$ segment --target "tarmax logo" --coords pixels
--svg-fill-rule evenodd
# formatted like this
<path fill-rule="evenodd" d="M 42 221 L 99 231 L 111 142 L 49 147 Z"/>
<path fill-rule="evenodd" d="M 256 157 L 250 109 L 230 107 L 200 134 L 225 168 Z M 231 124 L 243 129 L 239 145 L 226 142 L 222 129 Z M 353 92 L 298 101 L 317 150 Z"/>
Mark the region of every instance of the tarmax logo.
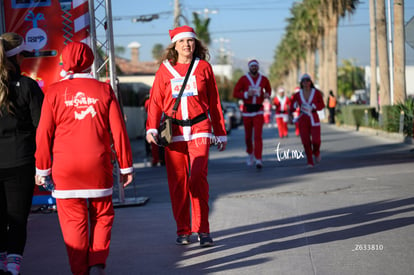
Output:
<path fill-rule="evenodd" d="M 41 36 L 35 36 L 33 37 L 28 37 L 27 40 L 28 43 L 40 43 L 45 39 L 46 39 L 45 37 Z"/>
<path fill-rule="evenodd" d="M 45 31 L 39 28 L 31 28 L 26 34 L 26 42 L 29 47 L 34 50 L 39 50 L 43 48 L 46 45 L 47 41 L 47 35 Z"/>

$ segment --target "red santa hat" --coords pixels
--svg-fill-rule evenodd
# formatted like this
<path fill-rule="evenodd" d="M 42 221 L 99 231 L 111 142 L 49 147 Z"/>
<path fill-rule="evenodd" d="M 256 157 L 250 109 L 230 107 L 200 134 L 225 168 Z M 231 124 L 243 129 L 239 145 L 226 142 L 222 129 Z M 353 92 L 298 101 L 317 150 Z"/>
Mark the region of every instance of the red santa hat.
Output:
<path fill-rule="evenodd" d="M 85 72 L 90 68 L 94 61 L 94 57 L 93 53 L 91 49 L 87 44 L 80 42 L 72 42 L 67 44 L 62 51 L 62 55 L 63 69 L 61 73 L 62 77 L 66 76 L 68 72 L 76 73 L 80 73 Z"/>
<path fill-rule="evenodd" d="M 259 64 L 257 60 L 253 59 L 254 60 L 250 60 L 248 63 L 248 66 L 249 68 L 254 65 L 258 66 L 259 68 Z"/>
<path fill-rule="evenodd" d="M 186 38 L 196 38 L 196 34 L 193 28 L 190 27 L 186 25 L 175 28 L 176 29 L 170 30 L 169 29 L 169 33 L 171 40 L 172 44 L 173 43 L 181 39 Z"/>

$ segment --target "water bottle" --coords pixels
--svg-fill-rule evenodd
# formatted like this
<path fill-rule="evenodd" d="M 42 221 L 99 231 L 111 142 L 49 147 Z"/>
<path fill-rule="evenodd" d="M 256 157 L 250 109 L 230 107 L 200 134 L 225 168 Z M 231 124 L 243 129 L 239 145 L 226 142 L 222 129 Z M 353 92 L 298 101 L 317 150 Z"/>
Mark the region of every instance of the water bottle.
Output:
<path fill-rule="evenodd" d="M 42 181 L 44 189 L 46 189 L 48 191 L 52 192 L 54 189 L 54 183 L 51 176 L 49 175 L 50 176 L 43 177 Z"/>

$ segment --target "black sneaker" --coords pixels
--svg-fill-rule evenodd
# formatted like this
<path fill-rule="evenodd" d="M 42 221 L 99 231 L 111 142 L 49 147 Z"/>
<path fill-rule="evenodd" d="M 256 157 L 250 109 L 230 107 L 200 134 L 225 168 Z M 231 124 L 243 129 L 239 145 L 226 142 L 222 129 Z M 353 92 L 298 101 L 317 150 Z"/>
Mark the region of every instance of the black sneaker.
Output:
<path fill-rule="evenodd" d="M 179 235 L 176 240 L 176 244 L 179 245 L 186 245 L 190 244 L 190 236 L 185 234 L 183 235 Z"/>
<path fill-rule="evenodd" d="M 198 239 L 200 242 L 200 246 L 203 247 L 209 247 L 214 245 L 213 240 L 210 236 L 210 234 L 208 233 L 199 233 L 198 238 Z"/>
<path fill-rule="evenodd" d="M 263 164 L 261 160 L 256 160 L 256 167 L 257 169 L 261 169 L 263 166 Z"/>

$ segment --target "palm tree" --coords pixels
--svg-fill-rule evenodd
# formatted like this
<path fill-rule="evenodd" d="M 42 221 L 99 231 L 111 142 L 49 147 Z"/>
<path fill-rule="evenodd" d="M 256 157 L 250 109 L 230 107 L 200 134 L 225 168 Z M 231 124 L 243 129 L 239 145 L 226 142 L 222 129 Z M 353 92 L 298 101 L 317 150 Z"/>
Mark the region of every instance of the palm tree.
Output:
<path fill-rule="evenodd" d="M 370 0 L 369 4 L 370 14 L 370 70 L 371 74 L 370 85 L 370 106 L 378 110 L 378 102 L 377 79 L 377 46 L 376 31 L 376 27 L 375 4 L 375 0 Z"/>
<path fill-rule="evenodd" d="M 388 56 L 387 37 L 386 21 L 385 12 L 385 0 L 377 0 L 376 11 L 377 40 L 379 64 L 380 78 L 380 88 L 379 101 L 381 106 L 390 105 L 390 89 L 389 66 Z"/>
<path fill-rule="evenodd" d="M 394 50 L 393 48 L 394 56 L 394 72 L 393 87 L 394 93 L 393 104 L 403 103 L 406 99 L 405 74 L 405 57 L 404 24 L 404 0 L 394 0 Z"/>
<path fill-rule="evenodd" d="M 355 10 L 359 0 L 320 0 L 320 10 L 325 10 L 321 7 L 326 7 L 326 12 L 323 13 L 323 20 L 325 35 L 324 39 L 326 50 L 325 54 L 326 70 L 327 74 L 325 76 L 327 80 L 326 86 L 322 87 L 323 89 L 337 91 L 337 73 L 338 33 L 338 28 L 339 18 L 344 16 L 348 14 L 352 14 Z"/>
<path fill-rule="evenodd" d="M 194 20 L 193 21 L 195 28 L 195 32 L 197 33 L 197 37 L 207 46 L 210 45 L 211 41 L 210 34 L 208 28 L 210 22 L 210 18 L 205 18 L 207 19 L 202 20 L 196 12 L 193 12 L 193 16 Z"/>
<path fill-rule="evenodd" d="M 342 66 L 338 66 L 338 95 L 341 95 L 347 98 L 351 97 L 355 90 L 360 89 L 365 89 L 364 69 L 355 65 L 355 60 L 342 60 Z"/>

